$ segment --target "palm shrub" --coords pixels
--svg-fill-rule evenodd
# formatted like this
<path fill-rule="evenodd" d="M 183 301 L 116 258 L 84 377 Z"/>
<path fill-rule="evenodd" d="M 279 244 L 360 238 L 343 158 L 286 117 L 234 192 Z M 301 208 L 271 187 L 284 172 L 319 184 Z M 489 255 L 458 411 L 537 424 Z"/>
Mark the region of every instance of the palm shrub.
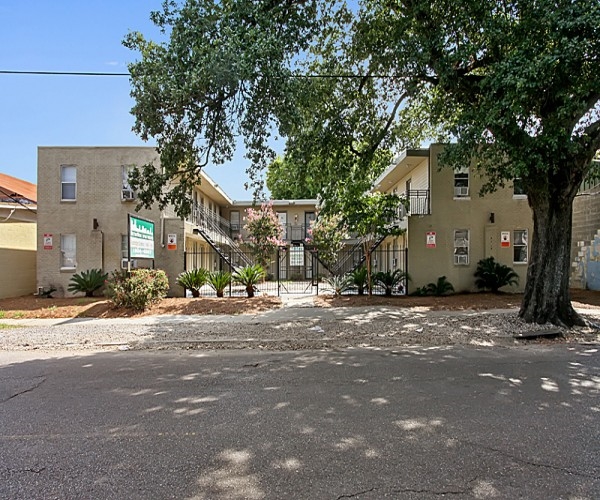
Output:
<path fill-rule="evenodd" d="M 177 278 L 177 284 L 191 291 L 193 297 L 196 298 L 200 296 L 200 288 L 207 283 L 208 275 L 208 271 L 202 268 L 198 268 L 185 271 L 179 274 Z"/>
<path fill-rule="evenodd" d="M 353 287 L 352 278 L 347 273 L 342 275 L 334 275 L 323 280 L 332 288 L 334 296 L 339 296 Z"/>
<path fill-rule="evenodd" d="M 108 277 L 108 273 L 103 273 L 101 269 L 91 269 L 74 275 L 71 277 L 68 289 L 69 292 L 78 293 L 85 293 L 85 297 L 93 297 L 95 291 L 99 289 L 104 285 L 106 280 Z"/>
<path fill-rule="evenodd" d="M 165 297 L 169 288 L 168 279 L 164 270 L 144 269 L 134 269 L 130 273 L 119 271 L 114 271 L 106 283 L 107 287 L 105 293 L 110 300 L 114 303 L 116 307 L 124 307 L 133 309 L 137 311 L 142 311 L 151 304 L 159 301 Z"/>
<path fill-rule="evenodd" d="M 494 257 L 489 257 L 479 261 L 474 275 L 476 279 L 475 283 L 478 288 L 482 290 L 490 290 L 494 293 L 498 293 L 500 288 L 507 286 L 518 285 L 519 281 L 519 277 L 515 271 L 510 267 L 495 261 Z"/>
<path fill-rule="evenodd" d="M 217 297 L 223 297 L 225 288 L 229 286 L 232 280 L 232 273 L 225 271 L 216 271 L 208 273 L 208 283 L 215 291 Z"/>
<path fill-rule="evenodd" d="M 244 286 L 245 286 L 248 298 L 254 297 L 254 291 L 255 285 L 263 280 L 266 276 L 266 272 L 262 266 L 255 264 L 257 265 L 246 266 L 238 270 L 233 274 L 232 279 Z"/>
<path fill-rule="evenodd" d="M 387 296 L 391 296 L 394 289 L 400 285 L 406 280 L 410 280 L 408 273 L 399 269 L 392 271 L 389 270 L 384 272 L 382 271 L 376 273 L 373 278 L 374 284 L 384 287 L 386 297 Z"/>
<path fill-rule="evenodd" d="M 430 283 L 425 287 L 426 293 L 431 295 L 440 296 L 446 295 L 455 292 L 453 285 L 447 280 L 446 276 L 439 276 L 436 283 Z"/>
<path fill-rule="evenodd" d="M 365 288 L 367 287 L 367 280 L 368 276 L 366 266 L 360 266 L 354 270 L 350 273 L 350 277 L 353 285 L 357 290 L 358 295 L 364 295 Z"/>

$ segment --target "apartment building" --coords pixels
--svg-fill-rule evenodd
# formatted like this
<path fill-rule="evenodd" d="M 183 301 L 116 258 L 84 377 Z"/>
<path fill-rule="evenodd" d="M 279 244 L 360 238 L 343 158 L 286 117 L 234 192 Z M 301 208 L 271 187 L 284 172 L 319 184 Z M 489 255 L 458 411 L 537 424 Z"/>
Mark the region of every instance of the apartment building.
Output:
<path fill-rule="evenodd" d="M 429 148 L 404 151 L 394 162 L 375 182 L 374 190 L 402 195 L 409 199 L 409 208 L 400 224 L 406 231 L 404 235 L 396 238 L 386 238 L 379 247 L 389 261 L 384 265 L 393 267 L 395 255 L 408 250 L 409 271 L 412 280 L 409 284 L 409 291 L 436 281 L 439 276 L 446 276 L 457 291 L 475 291 L 474 274 L 479 260 L 489 257 L 514 269 L 519 276 L 519 287 L 514 287 L 509 291 L 522 291 L 525 285 L 533 224 L 532 213 L 528 205 L 527 198 L 520 190 L 518 181 L 483 197 L 478 196 L 484 180 L 470 165 L 458 171 L 447 168 L 440 169 L 438 158 L 444 146 L 440 144 L 433 144 Z"/>
<path fill-rule="evenodd" d="M 175 283 L 177 275 L 185 269 L 199 267 L 214 270 L 233 265 L 243 265 L 249 263 L 247 255 L 239 246 L 247 236 L 243 230 L 246 209 L 252 207 L 251 201 L 234 201 L 203 172 L 201 184 L 196 187 L 190 197 L 191 215 L 185 219 L 178 217 L 170 207 L 160 211 L 157 206 L 136 212 L 137 198 L 127 181 L 129 169 L 150 163 L 159 168 L 159 156 L 153 147 L 39 147 L 38 152 L 38 184 L 40 188 L 37 236 L 37 286 L 45 288 L 53 287 L 57 289 L 56 296 L 68 296 L 67 288 L 72 275 L 95 267 L 107 272 L 119 269 L 149 267 L 164 269 L 169 277 L 170 295 L 181 296 L 185 291 Z M 300 245 L 315 214 L 316 200 L 274 200 L 273 205 L 284 228 L 286 241 L 292 246 Z M 154 257 L 132 257 L 128 235 L 132 214 L 134 219 L 152 223 Z"/>

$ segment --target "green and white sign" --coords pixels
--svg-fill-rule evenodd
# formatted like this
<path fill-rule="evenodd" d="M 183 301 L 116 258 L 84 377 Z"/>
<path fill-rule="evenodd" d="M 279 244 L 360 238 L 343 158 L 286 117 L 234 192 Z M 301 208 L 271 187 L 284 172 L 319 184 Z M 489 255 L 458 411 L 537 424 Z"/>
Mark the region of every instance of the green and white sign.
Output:
<path fill-rule="evenodd" d="M 129 232 L 129 258 L 143 258 L 154 259 L 154 222 L 137 217 L 133 215 L 129 214 Z"/>

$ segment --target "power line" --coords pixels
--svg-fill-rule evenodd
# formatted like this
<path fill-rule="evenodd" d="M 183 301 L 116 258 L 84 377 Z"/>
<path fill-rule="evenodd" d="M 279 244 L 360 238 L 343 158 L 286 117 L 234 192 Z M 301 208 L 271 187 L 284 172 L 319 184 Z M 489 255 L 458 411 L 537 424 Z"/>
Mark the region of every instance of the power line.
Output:
<path fill-rule="evenodd" d="M 29 71 L 7 70 L 0 70 L 0 74 L 32 75 L 48 75 L 71 76 L 128 76 L 126 77 L 132 76 L 128 73 L 120 73 L 98 72 L 78 72 L 56 71 Z"/>
<path fill-rule="evenodd" d="M 17 75 L 39 75 L 62 76 L 86 76 L 131 77 L 130 73 L 93 72 L 69 71 L 40 71 L 18 70 L 0 70 L 0 74 Z M 280 78 L 329 78 L 333 79 L 337 78 L 341 79 L 348 78 L 353 78 L 360 79 L 365 78 L 382 79 L 395 78 L 395 75 L 380 75 L 344 74 L 299 74 L 291 73 L 291 74 L 279 77 Z"/>

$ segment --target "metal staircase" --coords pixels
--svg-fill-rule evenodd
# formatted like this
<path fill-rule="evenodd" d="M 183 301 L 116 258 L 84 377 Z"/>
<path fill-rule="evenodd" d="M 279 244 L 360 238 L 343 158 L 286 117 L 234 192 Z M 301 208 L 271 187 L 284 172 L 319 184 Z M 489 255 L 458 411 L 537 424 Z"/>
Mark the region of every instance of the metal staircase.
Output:
<path fill-rule="evenodd" d="M 363 237 L 349 249 L 345 256 L 337 261 L 335 265 L 328 269 L 332 274 L 337 275 L 351 273 L 362 265 L 366 261 L 366 256 L 363 251 L 363 245 L 365 238 Z M 387 237 L 384 235 L 377 238 L 371 246 L 370 253 L 372 254 L 383 241 Z"/>
<path fill-rule="evenodd" d="M 193 223 L 197 226 L 194 230 L 195 234 L 200 234 L 228 266 L 232 271 L 240 267 L 253 265 L 252 260 L 244 253 L 240 247 L 221 226 L 218 217 L 201 205 L 194 207 L 193 216 Z"/>

